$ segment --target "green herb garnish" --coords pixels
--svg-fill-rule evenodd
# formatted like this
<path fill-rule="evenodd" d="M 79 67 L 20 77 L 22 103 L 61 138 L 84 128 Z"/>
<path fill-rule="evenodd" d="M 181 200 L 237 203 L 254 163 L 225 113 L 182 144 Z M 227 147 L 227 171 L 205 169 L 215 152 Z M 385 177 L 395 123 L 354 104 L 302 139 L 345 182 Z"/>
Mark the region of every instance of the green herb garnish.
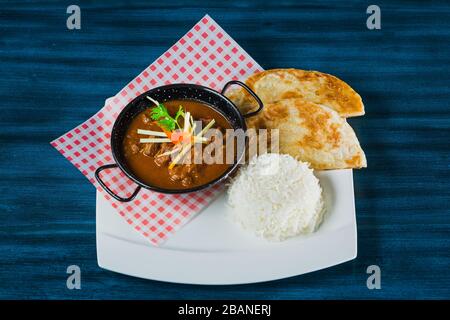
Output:
<path fill-rule="evenodd" d="M 178 120 L 180 116 L 184 117 L 184 111 L 182 106 L 180 106 L 175 116 L 175 118 L 171 117 L 168 111 L 162 103 L 161 102 L 158 106 L 152 109 L 150 115 L 153 120 L 157 121 L 158 124 L 165 129 L 169 131 L 173 131 L 176 128 L 180 129 L 180 127 L 178 123 Z"/>

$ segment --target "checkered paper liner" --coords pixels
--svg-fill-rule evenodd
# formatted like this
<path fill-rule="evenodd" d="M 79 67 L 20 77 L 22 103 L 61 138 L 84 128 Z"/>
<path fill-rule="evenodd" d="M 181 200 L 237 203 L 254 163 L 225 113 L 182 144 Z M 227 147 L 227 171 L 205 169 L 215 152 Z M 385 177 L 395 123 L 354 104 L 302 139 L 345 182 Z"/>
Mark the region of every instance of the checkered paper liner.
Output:
<path fill-rule="evenodd" d="M 246 77 L 263 69 L 210 17 L 206 14 L 192 29 L 112 98 L 108 99 L 104 107 L 89 119 L 77 127 L 50 143 L 88 178 L 125 220 L 131 226 L 155 245 L 159 245 L 212 201 L 224 189 L 219 185 L 194 193 L 170 195 L 142 189 L 133 201 L 124 203 L 115 200 L 102 189 L 94 178 L 94 172 L 100 166 L 114 162 L 111 151 L 110 142 L 112 126 L 120 111 L 137 96 L 154 87 L 174 83 L 184 82 L 204 85 L 219 91 L 227 81 Z M 103 171 L 101 177 L 112 190 L 122 196 L 128 196 L 136 189 L 136 184 L 127 178 L 123 172 L 116 168 Z"/>

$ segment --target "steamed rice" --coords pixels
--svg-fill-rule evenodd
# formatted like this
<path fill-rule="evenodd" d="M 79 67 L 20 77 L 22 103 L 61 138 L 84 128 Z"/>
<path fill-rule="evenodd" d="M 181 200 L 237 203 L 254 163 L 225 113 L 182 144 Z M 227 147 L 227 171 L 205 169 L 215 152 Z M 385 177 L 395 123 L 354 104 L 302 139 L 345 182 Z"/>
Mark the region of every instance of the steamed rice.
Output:
<path fill-rule="evenodd" d="M 245 229 L 270 240 L 283 240 L 297 235 L 310 233 L 316 230 L 322 220 L 324 209 L 324 205 L 322 197 L 322 190 L 318 180 L 306 163 L 298 161 L 289 155 L 273 154 L 262 154 L 252 159 L 247 167 L 242 169 L 231 185 L 228 192 L 228 203 L 234 209 L 230 211 L 231 218 Z"/>

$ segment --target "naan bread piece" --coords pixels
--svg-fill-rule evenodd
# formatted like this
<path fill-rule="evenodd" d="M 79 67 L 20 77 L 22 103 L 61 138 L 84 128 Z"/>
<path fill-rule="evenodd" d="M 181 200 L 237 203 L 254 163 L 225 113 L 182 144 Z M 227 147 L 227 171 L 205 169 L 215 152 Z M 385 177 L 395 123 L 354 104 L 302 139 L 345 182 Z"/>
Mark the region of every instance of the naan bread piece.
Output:
<path fill-rule="evenodd" d="M 340 116 L 345 117 L 359 116 L 364 114 L 364 106 L 360 95 L 353 90 L 347 83 L 331 75 L 315 71 L 308 71 L 296 69 L 272 69 L 255 74 L 249 77 L 245 82 L 261 99 L 266 104 L 272 103 L 283 99 L 294 98 L 301 98 L 307 101 L 325 105 L 338 112 Z M 254 99 L 243 89 L 230 91 L 227 95 L 244 113 L 255 108 L 255 104 Z"/>
<path fill-rule="evenodd" d="M 279 129 L 279 153 L 289 154 L 299 160 L 309 162 L 314 169 L 330 169 L 361 168 L 367 166 L 365 155 L 351 126 L 335 111 L 325 106 L 299 99 L 284 99 L 275 103 L 266 105 L 261 113 L 247 120 L 248 127 L 258 129 Z"/>

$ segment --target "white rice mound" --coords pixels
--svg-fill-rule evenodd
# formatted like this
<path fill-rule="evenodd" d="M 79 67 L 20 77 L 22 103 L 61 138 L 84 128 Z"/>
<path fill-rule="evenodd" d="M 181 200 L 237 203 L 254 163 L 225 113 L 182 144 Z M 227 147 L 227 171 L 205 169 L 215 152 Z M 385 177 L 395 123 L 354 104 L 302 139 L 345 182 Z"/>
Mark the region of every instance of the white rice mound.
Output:
<path fill-rule="evenodd" d="M 279 241 L 302 234 L 306 234 L 314 232 L 320 224 L 325 210 L 319 181 L 314 175 L 307 163 L 301 162 L 288 155 L 271 153 L 258 156 L 253 158 L 247 167 L 243 168 L 232 183 L 228 191 L 228 202 L 233 210 L 229 210 L 231 219 L 238 223 L 243 228 L 269 240 Z"/>

